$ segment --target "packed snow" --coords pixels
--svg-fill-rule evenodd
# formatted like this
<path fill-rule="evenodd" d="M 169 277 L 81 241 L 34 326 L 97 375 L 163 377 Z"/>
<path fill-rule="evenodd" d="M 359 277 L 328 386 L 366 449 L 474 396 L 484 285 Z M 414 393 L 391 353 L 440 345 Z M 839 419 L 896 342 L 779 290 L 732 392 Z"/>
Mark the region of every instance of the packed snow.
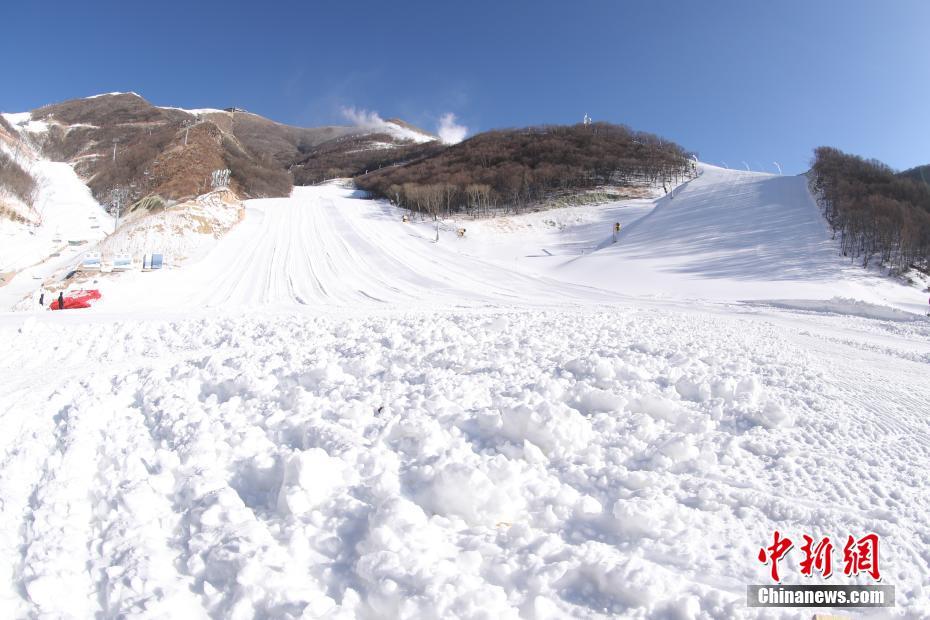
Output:
<path fill-rule="evenodd" d="M 641 199 L 479 220 L 423 221 L 337 184 L 296 189 L 290 198 L 248 201 L 244 218 L 202 257 L 179 268 L 100 277 L 103 300 L 88 311 L 0 313 L 0 335 L 8 351 L 0 359 L 0 615 L 7 617 L 607 618 L 811 617 L 810 610 L 746 608 L 746 585 L 767 582 L 768 568 L 755 557 L 777 529 L 795 536 L 881 534 L 883 583 L 895 585 L 898 616 L 930 617 L 930 477 L 930 328 L 922 290 L 859 268 L 837 255 L 802 178 L 741 173 L 705 167 L 701 176 L 658 200 Z M 784 566 L 784 583 L 804 583 L 798 571 Z M 8 308 L 16 301 L 3 287 L 0 300 Z M 868 583 L 843 576 L 831 583 Z"/>
<path fill-rule="evenodd" d="M 806 176 L 785 176 L 737 171 L 702 164 L 700 176 L 656 201 L 642 199 L 612 203 L 596 207 L 568 207 L 498 220 L 458 221 L 449 227 L 466 227 L 468 243 L 462 244 L 464 252 L 521 267 L 553 278 L 640 297 L 727 301 L 773 299 L 827 300 L 837 296 L 921 314 L 926 313 L 928 299 L 913 287 L 903 285 L 876 270 L 863 270 L 859 265 L 838 255 L 837 247 L 808 189 Z M 620 234 L 613 236 L 614 223 L 621 223 Z"/>

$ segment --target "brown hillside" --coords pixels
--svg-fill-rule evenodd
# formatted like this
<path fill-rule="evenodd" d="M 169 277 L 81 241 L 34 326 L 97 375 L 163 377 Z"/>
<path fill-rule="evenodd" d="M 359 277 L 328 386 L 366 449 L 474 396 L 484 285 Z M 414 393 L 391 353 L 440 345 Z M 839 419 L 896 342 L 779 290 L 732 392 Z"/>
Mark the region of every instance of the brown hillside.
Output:
<path fill-rule="evenodd" d="M 208 190 L 211 171 L 228 167 L 232 170 L 232 187 L 248 197 L 287 195 L 290 191 L 291 181 L 282 164 L 262 150 L 253 150 L 239 142 L 234 134 L 242 114 L 214 114 L 196 115 L 180 110 L 156 107 L 136 94 L 114 94 L 68 101 L 44 107 L 33 112 L 33 118 L 47 122 L 50 128 L 39 144 L 46 155 L 54 159 L 73 162 L 99 201 L 107 203 L 115 187 L 127 188 L 132 201 L 154 194 L 180 201 Z"/>
<path fill-rule="evenodd" d="M 244 197 L 287 196 L 296 176 L 298 183 L 313 183 L 335 175 L 352 176 L 424 155 L 428 150 L 385 134 L 373 134 L 371 129 L 343 126 L 304 128 L 277 123 L 246 111 L 230 108 L 223 111 L 193 113 L 177 109 L 156 107 L 134 92 L 65 101 L 35 110 L 32 118 L 48 123 L 48 132 L 35 136 L 43 153 L 54 160 L 72 162 L 100 202 L 107 203 L 114 188 L 127 188 L 132 202 L 153 194 L 178 201 L 208 190 L 212 170 L 230 168 L 232 188 Z M 397 119 L 397 125 L 409 126 Z"/>

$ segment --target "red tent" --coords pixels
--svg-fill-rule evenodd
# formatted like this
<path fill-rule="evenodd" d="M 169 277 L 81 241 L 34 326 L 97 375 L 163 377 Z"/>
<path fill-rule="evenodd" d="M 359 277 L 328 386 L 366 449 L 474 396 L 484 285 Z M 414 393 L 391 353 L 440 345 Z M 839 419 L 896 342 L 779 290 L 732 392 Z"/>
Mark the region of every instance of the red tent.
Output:
<path fill-rule="evenodd" d="M 101 294 L 99 290 L 95 289 L 77 290 L 66 293 L 64 297 L 64 309 L 71 309 L 90 308 L 91 302 L 101 298 Z M 60 310 L 57 296 L 50 306 L 50 310 Z"/>

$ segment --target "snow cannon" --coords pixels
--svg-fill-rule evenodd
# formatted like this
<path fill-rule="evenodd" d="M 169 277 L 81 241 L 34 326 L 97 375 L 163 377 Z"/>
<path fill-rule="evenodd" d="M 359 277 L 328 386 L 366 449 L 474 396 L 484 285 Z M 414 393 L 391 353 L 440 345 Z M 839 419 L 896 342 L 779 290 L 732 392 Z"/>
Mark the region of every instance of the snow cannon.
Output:
<path fill-rule="evenodd" d="M 92 302 L 101 299 L 101 294 L 98 289 L 74 290 L 63 297 L 64 302 L 63 307 L 59 307 L 59 300 L 56 298 L 49 307 L 51 310 L 74 309 L 90 308 Z"/>

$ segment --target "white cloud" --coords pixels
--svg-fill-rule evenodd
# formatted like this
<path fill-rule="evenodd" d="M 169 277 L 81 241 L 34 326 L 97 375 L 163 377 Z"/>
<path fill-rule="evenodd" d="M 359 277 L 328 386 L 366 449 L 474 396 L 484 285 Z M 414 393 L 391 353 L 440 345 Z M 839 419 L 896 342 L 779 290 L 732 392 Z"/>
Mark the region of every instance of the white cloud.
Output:
<path fill-rule="evenodd" d="M 456 115 L 450 112 L 442 115 L 437 128 L 437 134 L 442 142 L 446 144 L 455 144 L 462 141 L 466 136 L 469 128 L 456 122 Z"/>

